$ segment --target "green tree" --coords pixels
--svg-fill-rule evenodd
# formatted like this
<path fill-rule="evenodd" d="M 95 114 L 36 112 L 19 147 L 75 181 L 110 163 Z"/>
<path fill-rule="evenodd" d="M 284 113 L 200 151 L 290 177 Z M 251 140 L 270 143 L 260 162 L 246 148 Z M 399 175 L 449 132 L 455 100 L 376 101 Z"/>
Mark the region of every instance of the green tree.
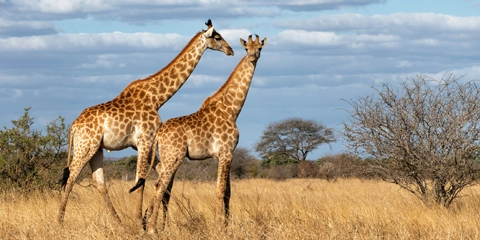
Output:
<path fill-rule="evenodd" d="M 265 157 L 264 158 L 261 162 L 261 166 L 265 168 L 269 168 L 275 166 L 289 165 L 290 164 L 298 163 L 298 161 L 294 159 L 288 157 L 284 154 L 271 153 L 271 154 Z"/>
<path fill-rule="evenodd" d="M 134 179 L 135 177 L 137 162 L 137 155 L 133 155 L 129 156 L 123 157 L 115 161 L 111 161 L 105 162 L 105 169 L 111 173 L 110 176 L 113 178 L 128 180 Z"/>
<path fill-rule="evenodd" d="M 291 159 L 295 160 L 297 163 L 306 160 L 309 153 L 316 149 L 322 144 L 335 142 L 335 139 L 333 129 L 327 127 L 321 123 L 313 120 L 306 120 L 299 118 L 291 118 L 281 121 L 272 123 L 267 126 L 263 133 L 260 140 L 256 145 L 255 150 L 260 153 L 260 156 L 264 159 L 282 163 Z"/>
<path fill-rule="evenodd" d="M 67 143 L 68 135 L 67 127 L 64 122 L 64 118 L 61 117 L 49 123 L 46 128 L 46 135 L 39 130 L 32 129 L 33 119 L 29 114 L 30 108 L 25 108 L 24 115 L 17 120 L 12 120 L 12 128 L 4 127 L 0 132 L 0 191 L 11 190 L 15 190 L 21 192 L 28 192 L 35 189 L 43 190 L 46 189 L 59 189 L 58 181 L 64 166 L 67 152 L 65 148 Z"/>

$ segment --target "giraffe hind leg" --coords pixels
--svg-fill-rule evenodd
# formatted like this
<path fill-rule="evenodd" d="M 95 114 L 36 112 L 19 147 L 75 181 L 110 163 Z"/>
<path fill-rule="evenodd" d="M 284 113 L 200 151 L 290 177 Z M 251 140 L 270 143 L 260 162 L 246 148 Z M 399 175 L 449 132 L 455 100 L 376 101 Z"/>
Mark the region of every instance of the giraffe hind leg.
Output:
<path fill-rule="evenodd" d="M 62 181 L 63 190 L 60 205 L 59 211 L 57 219 L 57 222 L 62 223 L 64 218 L 66 207 L 68 200 L 69 195 L 71 192 L 78 176 L 83 167 L 93 156 L 95 152 L 86 150 L 85 152 L 77 152 L 74 154 L 74 158 L 70 167 L 65 168 Z M 81 149 L 81 147 L 78 148 Z"/>

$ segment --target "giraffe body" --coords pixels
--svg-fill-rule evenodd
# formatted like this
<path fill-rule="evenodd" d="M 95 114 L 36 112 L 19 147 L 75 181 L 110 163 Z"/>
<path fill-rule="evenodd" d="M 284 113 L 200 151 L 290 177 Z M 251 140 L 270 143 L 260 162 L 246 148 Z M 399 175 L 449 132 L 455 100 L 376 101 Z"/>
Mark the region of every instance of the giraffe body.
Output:
<path fill-rule="evenodd" d="M 266 39 L 259 41 L 258 35 L 254 42 L 249 35 L 248 43 L 242 39 L 240 41 L 247 51 L 247 55 L 242 59 L 225 83 L 216 93 L 206 99 L 198 111 L 190 115 L 167 120 L 156 132 L 152 154 L 157 147 L 161 161 L 157 169 L 159 176 L 156 186 L 156 193 L 145 214 L 144 219 L 148 233 L 156 233 L 156 224 L 161 200 L 164 205 L 164 223 L 174 176 L 176 171 L 186 157 L 192 160 L 201 160 L 213 157 L 218 160 L 217 198 L 216 213 L 218 222 L 226 224 L 229 216 L 230 182 L 230 176 L 229 172 L 234 150 L 238 142 L 239 136 L 236 120 L 245 102 L 257 62 L 260 56 L 260 50 L 266 45 Z"/>
<path fill-rule="evenodd" d="M 65 187 L 62 195 L 58 219 L 62 223 L 69 194 L 78 175 L 88 161 L 92 170 L 92 184 L 102 195 L 110 211 L 117 221 L 121 222 L 110 200 L 105 183 L 103 171 L 103 149 L 112 150 L 120 150 L 130 147 L 138 151 L 138 157 L 136 173 L 136 182 L 146 178 L 146 168 L 155 133 L 162 123 L 161 119 L 158 114 L 158 109 L 175 94 L 185 82 L 193 71 L 205 50 L 210 49 L 223 52 L 227 55 L 233 55 L 232 49 L 220 34 L 216 32 L 209 20 L 206 24 L 209 29 L 201 31 L 194 36 L 183 50 L 165 67 L 155 74 L 145 79 L 133 81 L 115 98 L 107 102 L 90 107 L 84 110 L 71 126 L 68 154 L 68 160 L 70 160 L 71 147 L 73 142 L 74 149 L 72 161 L 64 172 L 63 183 Z M 137 194 L 136 215 L 140 225 L 143 201 L 143 190 L 144 186 L 140 184 Z"/>

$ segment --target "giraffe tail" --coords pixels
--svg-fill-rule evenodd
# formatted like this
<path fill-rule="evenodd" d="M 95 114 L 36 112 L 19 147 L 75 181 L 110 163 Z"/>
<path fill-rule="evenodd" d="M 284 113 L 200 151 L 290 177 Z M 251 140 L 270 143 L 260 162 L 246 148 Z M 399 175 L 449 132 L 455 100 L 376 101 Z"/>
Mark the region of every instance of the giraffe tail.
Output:
<path fill-rule="evenodd" d="M 69 137 L 68 149 L 67 158 L 67 167 L 64 168 L 63 172 L 63 176 L 61 180 L 60 179 L 61 187 L 63 188 L 65 187 L 68 179 L 70 175 L 69 165 L 72 146 L 72 142 L 74 133 L 73 128 L 73 124 L 70 130 Z"/>
<path fill-rule="evenodd" d="M 158 142 L 156 136 L 154 139 L 154 143 L 152 144 L 151 153 L 151 161 L 150 166 L 147 173 L 146 177 L 148 177 L 153 167 L 156 153 L 157 143 Z M 146 185 L 145 184 L 146 179 L 142 178 L 139 178 L 139 179 L 134 187 L 132 187 L 129 191 L 129 193 L 131 193 L 142 186 Z"/>

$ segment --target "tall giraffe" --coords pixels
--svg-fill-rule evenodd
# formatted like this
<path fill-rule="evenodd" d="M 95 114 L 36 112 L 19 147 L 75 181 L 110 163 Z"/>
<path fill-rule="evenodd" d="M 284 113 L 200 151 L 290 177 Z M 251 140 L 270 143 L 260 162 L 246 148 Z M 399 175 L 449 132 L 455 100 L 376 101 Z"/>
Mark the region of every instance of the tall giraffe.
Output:
<path fill-rule="evenodd" d="M 157 131 L 152 149 L 153 154 L 157 147 L 161 160 L 157 169 L 159 176 L 156 186 L 156 193 L 145 213 L 144 220 L 148 233 L 154 234 L 161 200 L 164 205 L 164 219 L 166 215 L 168 202 L 164 195 L 168 194 L 168 199 L 171 190 L 175 173 L 186 157 L 192 160 L 202 160 L 213 157 L 218 160 L 217 201 L 216 209 L 217 221 L 226 225 L 229 215 L 230 181 L 229 172 L 233 154 L 239 139 L 239 132 L 236 124 L 236 120 L 244 104 L 254 73 L 257 61 L 260 57 L 260 51 L 266 44 L 266 38 L 260 41 L 258 35 L 253 42 L 251 34 L 247 42 L 240 38 L 240 42 L 247 52 L 245 57 L 241 60 L 222 87 L 215 93 L 206 99 L 198 111 L 190 115 L 167 120 Z M 156 157 L 152 154 L 152 164 Z M 149 218 L 153 219 L 147 223 Z"/>
<path fill-rule="evenodd" d="M 118 222 L 121 222 L 110 200 L 105 183 L 103 169 L 103 149 L 112 150 L 120 150 L 130 147 L 138 151 L 138 157 L 136 173 L 136 179 L 137 185 L 131 189 L 140 188 L 137 192 L 137 199 L 135 212 L 137 220 L 141 223 L 144 185 L 149 155 L 156 130 L 160 127 L 162 121 L 158 114 L 159 108 L 174 95 L 190 76 L 206 49 L 221 51 L 230 56 L 234 54 L 233 50 L 229 45 L 213 27 L 211 20 L 206 23 L 208 28 L 197 33 L 180 53 L 166 66 L 155 74 L 144 79 L 133 81 L 114 99 L 104 103 L 87 108 L 80 115 L 72 124 L 70 131 L 70 135 L 68 151 L 68 162 L 70 159 L 72 139 L 74 148 L 72 163 L 64 170 L 63 182 L 64 190 L 62 194 L 57 222 L 63 222 L 67 201 L 75 181 L 84 165 L 89 162 L 92 172 L 92 184 L 102 195 L 109 210 Z"/>

